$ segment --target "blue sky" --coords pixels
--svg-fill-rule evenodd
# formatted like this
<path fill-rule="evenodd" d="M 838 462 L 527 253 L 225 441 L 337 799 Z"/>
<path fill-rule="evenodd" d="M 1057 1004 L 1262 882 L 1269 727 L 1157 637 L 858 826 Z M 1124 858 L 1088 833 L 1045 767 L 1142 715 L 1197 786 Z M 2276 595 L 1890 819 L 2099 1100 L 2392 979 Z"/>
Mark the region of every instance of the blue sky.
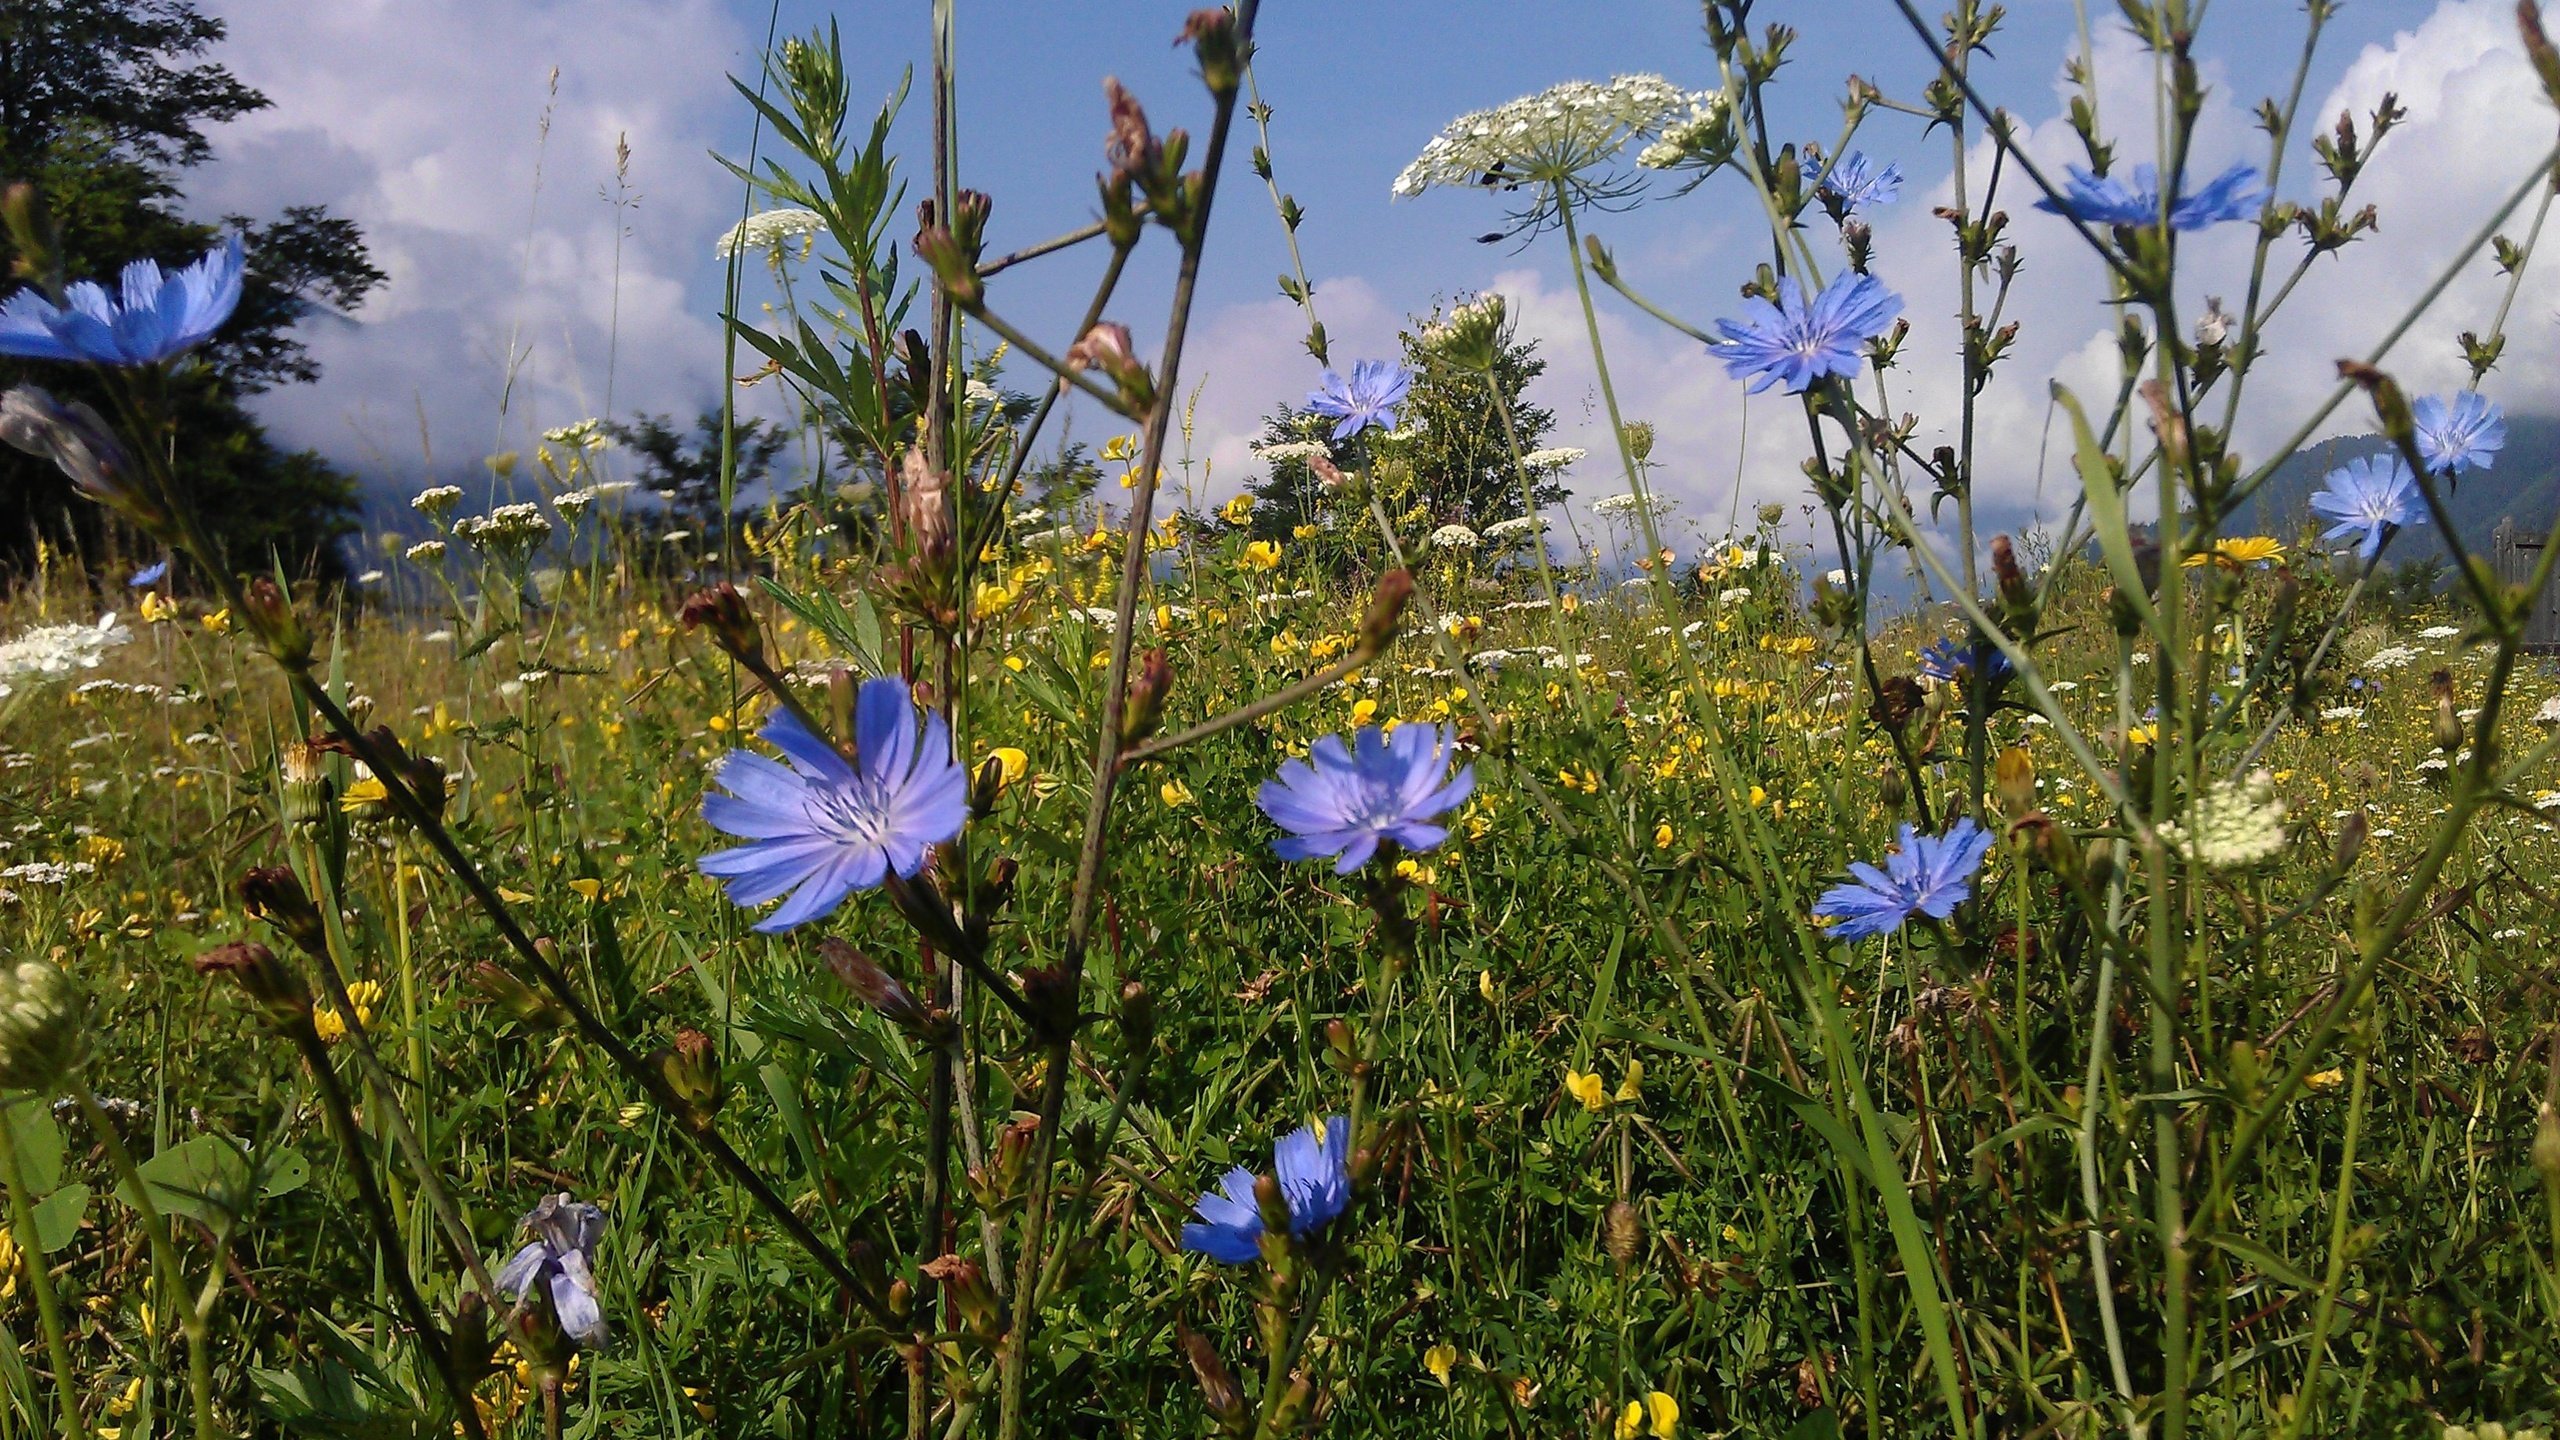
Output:
<path fill-rule="evenodd" d="M 393 282 L 361 312 L 311 331 L 329 378 L 264 402 L 278 433 L 356 465 L 379 490 L 396 491 L 591 413 L 698 409 L 720 395 L 718 235 L 739 216 L 740 191 L 709 156 L 746 152 L 751 118 L 726 77 L 753 73 L 769 21 L 786 37 L 838 16 L 857 104 L 867 110 L 928 54 L 921 0 L 834 9 L 809 1 L 677 0 L 207 0 L 234 28 L 222 56 L 277 103 L 226 128 L 189 198 L 208 214 L 324 202 L 362 222 Z M 1462 4 L 1273 0 L 1264 11 L 1259 68 L 1280 182 L 1307 210 L 1302 242 L 1339 360 L 1390 353 L 1403 318 L 1451 295 L 1498 288 L 1552 366 L 1534 397 L 1559 414 L 1557 441 L 1604 449 L 1590 351 L 1559 248 L 1477 244 L 1501 219 L 1497 199 L 1448 192 L 1391 202 L 1391 178 L 1448 119 L 1562 81 L 1651 69 L 1693 88 L 1713 83 L 1693 0 L 1475 0 Z M 2381 236 L 2315 268 L 2279 324 L 2240 433 L 2244 447 L 2274 444 L 2332 384 L 2332 359 L 2363 350 L 2549 141 L 2552 119 L 2516 49 L 2510 0 L 2351 0 L 2334 23 L 2306 90 L 2303 136 L 2393 90 L 2412 111 L 2358 189 L 2383 211 Z M 1202 126 L 1207 102 L 1171 39 L 1189 7 L 1155 0 L 962 1 L 960 27 L 963 180 L 995 196 L 991 245 L 1007 249 L 1088 221 L 1103 129 L 1102 77 L 1117 74 L 1162 128 Z M 1287 266 L 1279 227 L 1239 148 L 1216 222 L 1185 383 L 1201 382 L 1191 478 L 1212 501 L 1252 478 L 1256 419 L 1317 379 L 1274 278 Z M 2111 390 L 2113 358 L 2100 274 L 2072 237 L 2012 185 L 2000 198 L 2028 264 L 2008 314 L 2024 327 L 2014 357 L 1983 403 L 1985 487 L 2012 510 L 2049 509 L 2047 384 Z M 1658 425 L 1665 486 L 1704 516 L 1801 494 L 1800 433 L 1757 412 L 1701 350 L 1604 295 L 1600 324 L 1627 413 Z M 1876 223 L 1877 272 L 1906 296 L 1915 331 L 1895 402 L 1922 414 L 1924 440 L 1944 432 L 1955 301 L 1944 226 L 1950 147 L 1911 117 L 1877 112 L 1858 144 L 1903 166 L 1911 183 Z M 1635 283 L 1700 325 L 1714 320 L 1767 248 L 1756 205 L 1734 177 L 1591 222 Z M 1830 140 L 1849 74 L 1911 99 L 1933 71 L 1890 0 L 1763 0 L 1759 13 L 1802 32 L 1781 85 L 1781 138 Z M 2266 159 L 2249 110 L 2289 79 L 2305 22 L 2290 0 L 2214 0 L 2199 52 L 2213 95 L 2200 124 L 2199 167 Z M 1976 73 L 2049 165 L 2075 157 L 2058 86 L 2076 26 L 2072 0 L 2012 0 L 2009 25 Z M 2518 296 L 2508 361 L 2489 392 L 2518 410 L 2560 409 L 2560 280 L 2542 264 Z M 2414 390 L 2459 383 L 2453 334 L 2485 325 L 2501 294 L 2499 278 L 2473 266 L 2391 358 Z M 1080 252 L 1016 269 L 992 287 L 998 309 L 1056 344 L 1087 296 L 1101 256 Z M 2149 67 L 2107 4 L 2093 0 L 2105 122 L 2134 159 L 2147 152 Z M 1134 268 L 1112 313 L 1150 342 L 1161 322 L 1169 251 L 1158 239 Z M 2246 226 L 2192 244 L 2196 304 L 2246 285 Z M 920 185 L 926 108 L 919 89 L 898 132 Z M 2320 181 L 2298 141 L 2282 191 L 2315 199 Z M 630 207 L 612 205 L 615 142 L 630 141 Z M 1587 500 L 1618 484 L 1595 459 L 1568 477 Z"/>

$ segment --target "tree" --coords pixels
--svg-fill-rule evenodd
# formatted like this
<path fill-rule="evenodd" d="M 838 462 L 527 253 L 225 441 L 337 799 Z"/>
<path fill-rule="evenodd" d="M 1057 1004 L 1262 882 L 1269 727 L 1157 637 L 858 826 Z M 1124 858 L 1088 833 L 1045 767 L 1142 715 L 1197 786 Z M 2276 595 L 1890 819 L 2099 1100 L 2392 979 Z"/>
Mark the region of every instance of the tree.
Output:
<path fill-rule="evenodd" d="M 0 178 L 27 182 L 42 196 L 55 234 L 55 261 L 61 275 L 109 279 L 137 257 L 181 265 L 200 256 L 226 227 L 243 236 L 250 262 L 237 314 L 172 390 L 179 474 L 235 565 L 336 577 L 341 539 L 354 530 L 355 482 L 313 452 L 288 452 L 272 444 L 242 403 L 249 394 L 318 377 L 319 369 L 293 331 L 317 311 L 351 311 L 382 281 L 354 224 L 315 206 L 293 206 L 269 222 L 234 214 L 217 227 L 187 220 L 175 210 L 182 172 L 211 156 L 207 128 L 267 106 L 266 98 L 206 56 L 225 29 L 189 0 L 8 0 L 0 9 Z M 12 451 L 0 454 L 0 571 L 23 566 L 38 535 L 93 556 L 112 543 L 107 518 L 79 500 L 53 468 Z M 100 401 L 87 376 L 65 367 L 0 362 L 0 387 L 29 379 L 68 398 Z M 30 258 L 0 239 L 0 259 L 19 274 Z"/>
<path fill-rule="evenodd" d="M 1420 336 L 1441 318 L 1437 311 L 1414 321 L 1400 335 L 1403 362 L 1415 376 L 1399 418 L 1398 438 L 1377 445 L 1380 468 L 1409 488 L 1410 498 L 1391 508 L 1420 509 L 1434 525 L 1456 522 L 1476 529 L 1526 513 L 1526 501 L 1500 411 L 1485 374 L 1451 367 L 1434 357 Z M 1328 438 L 1330 421 L 1285 403 L 1265 418 L 1259 449 L 1270 469 L 1262 481 L 1250 487 L 1258 502 L 1251 524 L 1256 538 L 1285 539 L 1326 517 L 1325 493 L 1303 452 L 1306 445 Z M 1555 423 L 1554 412 L 1526 401 L 1525 390 L 1546 368 L 1533 341 L 1519 340 L 1514 323 L 1504 323 L 1491 378 L 1510 411 L 1521 454 L 1537 451 Z M 1531 490 L 1540 507 L 1560 502 L 1567 493 L 1549 466 L 1540 468 Z M 1370 457 L 1335 454 L 1348 469 Z M 1335 527 L 1360 521 L 1360 515 L 1336 516 Z"/>
<path fill-rule="evenodd" d="M 767 480 L 789 438 L 781 428 L 764 419 L 740 419 L 734 435 L 734 483 L 723 497 L 723 415 L 715 406 L 705 410 L 697 420 L 691 440 L 677 428 L 672 416 L 639 414 L 631 422 L 607 422 L 605 431 L 634 456 L 640 469 L 634 480 L 667 504 L 670 524 L 691 532 L 705 550 L 721 548 L 732 525 L 754 511 L 753 504 L 738 505 L 735 498 Z"/>

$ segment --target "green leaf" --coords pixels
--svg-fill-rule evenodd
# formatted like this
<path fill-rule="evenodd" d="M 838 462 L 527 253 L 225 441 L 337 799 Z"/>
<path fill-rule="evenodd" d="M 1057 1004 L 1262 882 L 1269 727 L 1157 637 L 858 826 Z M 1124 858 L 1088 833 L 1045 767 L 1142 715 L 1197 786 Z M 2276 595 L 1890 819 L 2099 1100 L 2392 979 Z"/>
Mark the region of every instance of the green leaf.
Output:
<path fill-rule="evenodd" d="M 2056 384 L 2052 394 L 2071 419 L 2075 438 L 2075 465 L 2081 477 L 2092 528 L 2118 592 L 2152 634 L 2161 634 L 2160 622 L 2151 605 L 2133 551 L 2123 492 L 2117 485 L 2115 467 L 2097 439 L 2078 401 L 2067 388 Z"/>
<path fill-rule="evenodd" d="M 48 1195 L 62 1184 L 65 1141 L 48 1104 L 31 1094 L 12 1095 L 5 1105 L 6 1121 L 21 1173 L 34 1196 Z"/>
<path fill-rule="evenodd" d="M 295 1151 L 277 1152 L 260 1168 L 237 1142 L 220 1135 L 201 1135 L 168 1148 L 137 1167 L 153 1205 L 164 1213 L 183 1215 L 215 1227 L 246 1213 L 252 1201 L 291 1193 L 309 1181 L 310 1163 Z M 136 1201 L 128 1182 L 118 1185 L 117 1197 L 132 1206 Z"/>
<path fill-rule="evenodd" d="M 2269 1247 L 2257 1241 L 2234 1235 L 2206 1234 L 2201 1237 L 2205 1242 L 2241 1260 L 2251 1267 L 2289 1287 L 2306 1291 L 2318 1289 L 2318 1283 L 2305 1272 Z"/>
<path fill-rule="evenodd" d="M 72 1243 L 86 1214 L 90 1196 L 87 1186 L 75 1183 L 58 1189 L 34 1206 L 33 1230 L 37 1251 L 46 1254 L 56 1253 Z"/>

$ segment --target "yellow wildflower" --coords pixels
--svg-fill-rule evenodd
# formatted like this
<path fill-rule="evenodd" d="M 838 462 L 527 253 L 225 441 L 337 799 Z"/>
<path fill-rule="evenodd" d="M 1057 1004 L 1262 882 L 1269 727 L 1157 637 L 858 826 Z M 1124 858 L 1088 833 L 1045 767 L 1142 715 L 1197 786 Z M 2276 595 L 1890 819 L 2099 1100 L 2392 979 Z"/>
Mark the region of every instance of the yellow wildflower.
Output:
<path fill-rule="evenodd" d="M 1267 541 L 1252 541 L 1245 546 L 1242 557 L 1243 563 L 1247 569 L 1268 571 L 1278 567 L 1283 551 L 1278 543 Z"/>
<path fill-rule="evenodd" d="M 1230 525 L 1242 526 L 1250 519 L 1256 504 L 1255 497 L 1248 493 L 1238 495 L 1225 504 L 1219 511 L 1222 518 Z"/>
<path fill-rule="evenodd" d="M 1364 697 L 1356 700 L 1351 709 L 1351 723 L 1355 728 L 1368 725 L 1373 721 L 1379 710 L 1379 702 L 1373 698 Z"/>
<path fill-rule="evenodd" d="M 1457 1356 L 1456 1347 L 1444 1341 L 1427 1348 L 1422 1360 L 1426 1369 L 1443 1388 L 1448 1386 Z"/>
<path fill-rule="evenodd" d="M 1580 1102 L 1588 1112 L 1597 1113 L 1604 1111 L 1610 1100 L 1604 1081 L 1597 1073 L 1585 1074 L 1568 1066 L 1565 1071 L 1564 1088 L 1568 1095 Z"/>
<path fill-rule="evenodd" d="M 207 632 L 218 635 L 228 633 L 231 623 L 230 610 L 226 607 L 201 617 L 201 624 Z"/>
<path fill-rule="evenodd" d="M 347 986 L 347 998 L 352 1001 L 357 1024 L 369 1028 L 374 1020 L 374 1007 L 383 997 L 382 987 L 372 980 L 356 980 Z M 344 1016 L 333 1006 L 320 1006 L 313 1013 L 314 1028 L 325 1043 L 334 1044 L 346 1037 L 349 1029 Z"/>
<path fill-rule="evenodd" d="M 1159 787 L 1159 797 L 1163 804 L 1169 808 L 1181 808 L 1193 803 L 1194 797 L 1188 787 L 1178 780 L 1168 780 Z"/>

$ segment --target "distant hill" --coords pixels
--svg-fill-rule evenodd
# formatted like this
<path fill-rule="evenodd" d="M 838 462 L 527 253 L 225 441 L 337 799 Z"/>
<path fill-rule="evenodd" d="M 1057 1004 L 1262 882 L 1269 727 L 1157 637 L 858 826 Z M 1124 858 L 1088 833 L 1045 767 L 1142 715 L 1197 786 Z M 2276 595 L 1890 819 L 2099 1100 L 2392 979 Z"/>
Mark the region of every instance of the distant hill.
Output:
<path fill-rule="evenodd" d="M 2509 416 L 2507 442 L 2493 469 L 2464 477 L 2447 500 L 2465 545 L 2486 555 L 2499 522 L 2511 516 L 2526 533 L 2546 534 L 2560 515 L 2560 417 Z M 2386 446 L 2378 436 L 2345 437 L 2311 446 L 2290 457 L 2226 528 L 2231 534 L 2261 533 L 2292 541 L 2313 521 L 2308 501 L 2329 472 L 2350 460 L 2381 452 Z M 2430 524 L 2410 528 L 2393 541 L 2389 556 L 2398 561 L 2445 556 L 2443 536 Z"/>

